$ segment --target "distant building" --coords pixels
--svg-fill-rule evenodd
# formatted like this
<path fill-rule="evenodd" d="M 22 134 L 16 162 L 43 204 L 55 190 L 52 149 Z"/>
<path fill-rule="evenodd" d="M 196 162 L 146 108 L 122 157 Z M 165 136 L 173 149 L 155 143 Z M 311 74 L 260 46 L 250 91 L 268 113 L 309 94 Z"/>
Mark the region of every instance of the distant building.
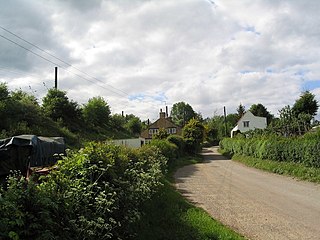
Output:
<path fill-rule="evenodd" d="M 267 118 L 265 117 L 259 117 L 255 116 L 249 111 L 247 111 L 240 119 L 235 127 L 232 129 L 231 133 L 231 137 L 233 137 L 235 133 L 239 131 L 242 133 L 246 132 L 250 130 L 259 129 L 265 129 L 267 126 Z"/>
<path fill-rule="evenodd" d="M 166 112 L 162 112 L 162 109 L 160 109 L 160 114 L 159 112 L 160 117 L 158 120 L 148 126 L 148 128 L 142 132 L 140 137 L 145 139 L 146 141 L 146 143 L 152 139 L 154 134 L 157 134 L 161 128 L 166 130 L 168 134 L 172 134 L 181 135 L 182 131 L 181 127 L 180 127 L 173 123 L 170 117 L 168 117 L 168 111 L 166 107 Z"/>
<path fill-rule="evenodd" d="M 120 145 L 131 148 L 139 148 L 145 144 L 145 139 L 140 137 L 139 138 L 129 139 L 119 139 L 111 140 L 110 142 L 116 145 Z"/>

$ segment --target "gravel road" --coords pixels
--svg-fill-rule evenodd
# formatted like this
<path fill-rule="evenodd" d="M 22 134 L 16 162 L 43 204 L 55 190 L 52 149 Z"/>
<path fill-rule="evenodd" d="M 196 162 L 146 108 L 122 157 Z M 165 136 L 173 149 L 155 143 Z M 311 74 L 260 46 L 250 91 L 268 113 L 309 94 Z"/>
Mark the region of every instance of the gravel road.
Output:
<path fill-rule="evenodd" d="M 286 177 L 277 175 L 246 167 L 241 164 L 226 159 L 217 152 L 217 148 L 210 148 L 203 151 L 205 162 L 200 164 L 186 166 L 178 170 L 175 175 L 176 187 L 188 200 L 203 208 L 214 218 L 219 220 L 224 224 L 229 226 L 249 239 L 260 240 L 282 239 L 299 240 L 305 239 L 320 240 L 320 185 L 299 181 Z"/>

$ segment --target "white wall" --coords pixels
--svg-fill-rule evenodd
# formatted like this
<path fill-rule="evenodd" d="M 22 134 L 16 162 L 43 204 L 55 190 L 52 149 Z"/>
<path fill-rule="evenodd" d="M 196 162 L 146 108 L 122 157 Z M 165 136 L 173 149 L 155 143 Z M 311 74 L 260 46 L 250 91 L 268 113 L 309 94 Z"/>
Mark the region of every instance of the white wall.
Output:
<path fill-rule="evenodd" d="M 137 138 L 135 139 L 121 139 L 111 140 L 110 142 L 114 143 L 116 145 L 121 145 L 132 148 L 139 148 L 143 145 L 145 144 L 145 139 L 143 138 Z"/>
<path fill-rule="evenodd" d="M 267 126 L 267 119 L 264 117 L 257 117 L 253 115 L 250 111 L 247 111 L 243 116 L 238 122 L 237 126 L 232 130 L 231 135 L 231 136 L 233 135 L 232 132 L 238 130 L 243 133 L 244 132 L 251 130 L 258 129 L 265 129 Z M 244 122 L 249 122 L 249 127 L 245 127 L 244 124 Z"/>

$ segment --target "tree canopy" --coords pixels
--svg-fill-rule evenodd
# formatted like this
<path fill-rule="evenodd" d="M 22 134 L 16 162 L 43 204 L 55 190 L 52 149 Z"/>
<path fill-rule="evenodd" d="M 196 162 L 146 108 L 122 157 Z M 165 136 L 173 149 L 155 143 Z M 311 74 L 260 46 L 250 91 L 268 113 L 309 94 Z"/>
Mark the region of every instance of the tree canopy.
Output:
<path fill-rule="evenodd" d="M 267 121 L 268 125 L 271 121 L 273 117 L 273 115 L 269 112 L 265 106 L 260 103 L 256 104 L 253 104 L 250 108 L 249 110 L 253 115 L 261 117 L 266 117 L 267 119 Z"/>
<path fill-rule="evenodd" d="M 184 102 L 179 102 L 174 104 L 171 111 L 171 115 L 173 122 L 180 126 L 184 126 L 187 122 L 193 118 L 197 118 L 197 114 L 189 104 Z"/>
<path fill-rule="evenodd" d="M 201 122 L 197 119 L 193 118 L 184 126 L 183 131 L 183 136 L 186 142 L 188 151 L 195 153 L 199 151 L 202 141 L 203 143 L 204 137 L 205 129 Z"/>
<path fill-rule="evenodd" d="M 319 106 L 317 100 L 315 99 L 315 95 L 308 91 L 306 91 L 301 94 L 299 99 L 296 100 L 294 105 L 293 105 L 292 109 L 295 115 L 297 116 L 302 113 L 308 114 L 312 116 L 315 116 L 317 113 Z"/>
<path fill-rule="evenodd" d="M 237 109 L 236 109 L 238 117 L 238 121 L 245 113 L 245 106 L 244 106 L 240 103 Z"/>
<path fill-rule="evenodd" d="M 87 124 L 91 125 L 95 127 L 100 126 L 100 127 L 105 126 L 107 125 L 109 120 L 111 111 L 107 103 L 102 97 L 98 96 L 99 97 L 94 97 L 88 100 L 88 103 L 84 105 L 83 110 L 82 108 L 83 114 L 83 116 Z"/>
<path fill-rule="evenodd" d="M 49 117 L 55 121 L 62 120 L 62 123 L 66 126 L 77 129 L 79 124 L 82 123 L 81 119 L 82 117 L 81 110 L 76 102 L 69 100 L 67 96 L 65 91 L 58 90 L 53 88 L 54 89 L 49 89 L 47 95 L 43 99 L 42 108 L 45 114 Z"/>

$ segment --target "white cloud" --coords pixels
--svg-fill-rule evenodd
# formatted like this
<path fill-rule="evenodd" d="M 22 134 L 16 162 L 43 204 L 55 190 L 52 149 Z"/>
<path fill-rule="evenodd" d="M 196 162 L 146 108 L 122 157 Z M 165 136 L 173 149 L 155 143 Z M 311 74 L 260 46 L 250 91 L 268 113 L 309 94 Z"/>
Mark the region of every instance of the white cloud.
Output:
<path fill-rule="evenodd" d="M 139 0 L 51 1 L 44 2 L 20 0 L 7 1 L 1 0 L 0 19 L 4 27 L 68 62 L 78 69 L 72 68 L 60 62 L 65 69 L 59 69 L 59 86 L 68 92 L 69 97 L 80 103 L 84 103 L 93 96 L 101 95 L 108 101 L 113 111 L 137 114 L 143 119 L 156 119 L 160 107 L 180 101 L 188 102 L 197 112 L 201 112 L 204 116 L 212 116 L 216 110 L 226 105 L 228 112 L 234 112 L 241 101 L 248 109 L 253 103 L 262 103 L 275 114 L 285 105 L 293 103 L 303 89 L 304 82 L 320 80 L 320 62 L 318 58 L 320 49 L 320 30 L 317 26 L 320 20 L 318 12 L 320 5 L 317 1 L 288 0 L 278 1 L 256 0 L 258 1 L 216 0 L 214 5 L 207 0 L 155 0 L 145 1 Z M 0 38 L 0 49 L 2 53 L 0 60 L 0 80 L 8 82 L 10 88 L 20 87 L 31 92 L 29 86 L 36 90 L 39 98 L 45 95 L 46 89 L 43 82 L 50 88 L 53 83 L 53 65 Z M 11 35 L 0 29 L 0 34 L 14 39 Z M 28 49 L 43 54 L 29 44 Z M 94 79 L 81 73 L 77 69 L 90 74 Z M 17 73 L 12 73 L 2 69 L 5 67 Z M 58 60 L 46 55 L 52 62 Z M 319 88 L 312 91 L 318 95 Z M 73 72 L 87 79 L 79 78 Z M 100 81 L 107 83 L 102 86 Z"/>

